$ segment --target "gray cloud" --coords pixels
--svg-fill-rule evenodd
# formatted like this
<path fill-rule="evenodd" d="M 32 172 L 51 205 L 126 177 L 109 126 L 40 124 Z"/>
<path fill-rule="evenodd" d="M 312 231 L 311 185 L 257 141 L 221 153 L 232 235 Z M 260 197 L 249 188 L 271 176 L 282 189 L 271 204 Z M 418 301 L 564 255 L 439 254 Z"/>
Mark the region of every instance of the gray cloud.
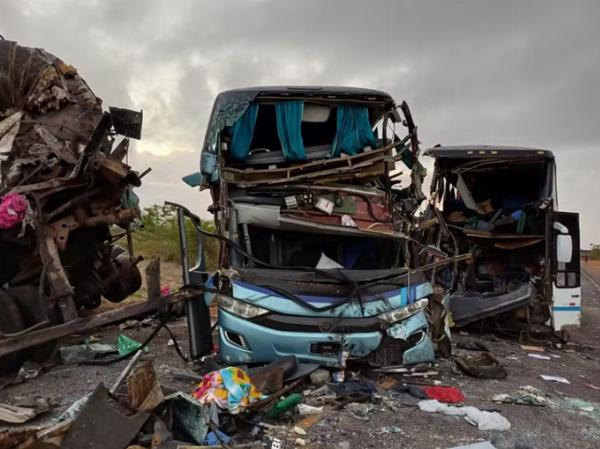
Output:
<path fill-rule="evenodd" d="M 145 109 L 144 139 L 136 145 L 132 159 L 137 165 L 155 167 L 140 190 L 144 205 L 170 198 L 183 201 L 203 213 L 208 200 L 179 181 L 182 176 L 197 169 L 200 144 L 214 95 L 221 90 L 249 85 L 272 84 L 350 84 L 388 90 L 395 98 L 409 101 L 419 125 L 423 145 L 474 143 L 512 144 L 553 149 L 558 159 L 561 209 L 580 211 L 584 244 L 600 241 L 600 211 L 592 197 L 600 188 L 600 157 L 598 153 L 600 104 L 600 52 L 599 3 L 594 1 L 419 1 L 298 1 L 264 0 L 211 2 L 191 1 L 91 1 L 59 0 L 43 2 L 9 0 L 2 3 L 0 34 L 24 45 L 43 47 L 77 67 L 104 103 Z"/>

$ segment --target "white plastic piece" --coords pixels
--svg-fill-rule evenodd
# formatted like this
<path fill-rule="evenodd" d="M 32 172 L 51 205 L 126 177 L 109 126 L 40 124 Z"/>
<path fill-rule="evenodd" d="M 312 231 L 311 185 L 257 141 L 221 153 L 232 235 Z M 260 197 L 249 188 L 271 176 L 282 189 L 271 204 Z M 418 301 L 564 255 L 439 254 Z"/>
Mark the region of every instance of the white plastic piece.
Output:
<path fill-rule="evenodd" d="M 343 226 L 350 227 L 358 227 L 356 223 L 350 215 L 346 214 L 345 214 L 341 216 L 341 223 Z"/>
<path fill-rule="evenodd" d="M 511 426 L 510 422 L 499 413 L 483 411 L 475 407 L 469 406 L 461 407 L 451 406 L 440 402 L 436 400 L 423 400 L 418 403 L 419 408 L 423 411 L 431 413 L 438 412 L 453 416 L 464 416 L 467 421 L 472 424 L 477 426 L 481 430 L 497 430 L 502 431 L 509 430 Z"/>
<path fill-rule="evenodd" d="M 316 266 L 317 269 L 342 269 L 345 268 L 334 260 L 328 257 L 323 253 L 322 252 L 319 260 Z"/>
<path fill-rule="evenodd" d="M 324 197 L 319 197 L 315 205 L 315 208 L 321 211 L 330 215 L 333 211 L 334 207 L 334 203 L 326 198 Z"/>
<path fill-rule="evenodd" d="M 541 374 L 540 377 L 545 380 L 550 381 L 558 382 L 559 383 L 570 384 L 570 381 L 566 378 L 561 376 L 557 376 Z"/>
<path fill-rule="evenodd" d="M 289 197 L 285 197 L 285 204 L 288 209 L 292 208 L 296 208 L 298 205 L 297 201 L 296 196 L 287 196 Z"/>
<path fill-rule="evenodd" d="M 312 415 L 317 415 L 323 413 L 323 407 L 316 407 L 309 405 L 300 403 L 297 406 L 298 413 L 303 416 Z"/>

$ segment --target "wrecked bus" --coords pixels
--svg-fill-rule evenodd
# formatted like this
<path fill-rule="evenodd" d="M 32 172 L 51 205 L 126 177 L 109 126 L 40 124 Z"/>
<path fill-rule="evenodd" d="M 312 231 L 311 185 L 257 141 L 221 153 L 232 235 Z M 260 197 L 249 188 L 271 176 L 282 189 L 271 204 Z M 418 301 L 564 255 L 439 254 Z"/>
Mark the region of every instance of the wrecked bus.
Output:
<path fill-rule="evenodd" d="M 475 322 L 488 329 L 506 330 L 529 333 L 540 333 L 548 330 L 563 331 L 580 323 L 581 311 L 578 213 L 558 212 L 555 157 L 551 151 L 536 149 L 494 146 L 440 146 L 428 150 L 424 153 L 435 159 L 430 204 L 421 227 L 424 242 L 438 244 L 447 251 L 472 252 L 472 262 L 456 264 L 454 273 L 447 267 L 447 287 L 451 289 L 450 308 L 455 325 L 462 326 Z"/>
<path fill-rule="evenodd" d="M 284 355 L 295 355 L 299 360 L 329 366 L 342 366 L 347 356 L 377 365 L 407 364 L 434 360 L 434 350 L 426 311 L 434 288 L 423 270 L 409 270 L 411 260 L 409 235 L 414 213 L 424 197 L 420 188 L 425 171 L 418 160 L 417 131 L 405 102 L 399 108 L 387 93 L 367 89 L 336 87 L 275 87 L 231 90 L 217 96 L 209 122 L 201 159 L 201 179 L 193 175 L 183 180 L 210 190 L 213 202 L 209 209 L 214 215 L 220 246 L 218 269 L 210 281 L 218 301 L 219 351 L 227 363 L 268 362 Z M 403 185 L 395 164 L 401 161 L 410 172 L 408 185 Z M 400 139 L 394 130 L 407 127 L 408 134 Z"/>

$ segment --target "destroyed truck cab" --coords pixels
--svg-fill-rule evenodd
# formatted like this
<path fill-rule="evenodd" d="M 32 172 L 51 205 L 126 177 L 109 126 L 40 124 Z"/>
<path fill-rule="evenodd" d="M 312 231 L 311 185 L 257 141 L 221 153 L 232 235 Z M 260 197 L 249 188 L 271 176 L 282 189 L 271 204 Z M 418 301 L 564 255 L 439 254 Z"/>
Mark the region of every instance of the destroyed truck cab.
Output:
<path fill-rule="evenodd" d="M 435 357 L 426 311 L 433 287 L 422 272 L 409 269 L 410 256 L 409 233 L 414 212 L 423 198 L 420 187 L 425 172 L 418 160 L 417 132 L 405 102 L 399 108 L 388 94 L 374 90 L 338 87 L 278 87 L 231 90 L 216 97 L 201 157 L 201 181 L 189 176 L 186 182 L 210 189 L 213 201 L 211 208 L 221 242 L 217 274 L 211 280 L 218 303 L 219 350 L 227 363 L 269 362 L 281 356 L 294 355 L 301 361 L 342 367 L 347 357 L 379 365 L 431 361 Z M 399 173 L 393 173 L 398 160 L 410 171 L 408 186 L 400 186 Z M 400 140 L 393 130 L 408 127 L 408 135 Z"/>
<path fill-rule="evenodd" d="M 579 252 L 579 214 L 558 211 L 555 157 L 551 151 L 537 149 L 494 146 L 441 146 L 427 150 L 426 154 L 436 159 L 431 188 L 430 205 L 420 226 L 424 243 L 437 243 L 448 253 L 471 251 L 473 258 L 472 262 L 457 264 L 454 271 L 446 269 L 446 286 L 451 289 L 450 308 L 455 325 L 464 326 L 475 322 L 484 329 L 546 334 L 548 330 L 563 331 L 580 323 L 581 311 Z"/>

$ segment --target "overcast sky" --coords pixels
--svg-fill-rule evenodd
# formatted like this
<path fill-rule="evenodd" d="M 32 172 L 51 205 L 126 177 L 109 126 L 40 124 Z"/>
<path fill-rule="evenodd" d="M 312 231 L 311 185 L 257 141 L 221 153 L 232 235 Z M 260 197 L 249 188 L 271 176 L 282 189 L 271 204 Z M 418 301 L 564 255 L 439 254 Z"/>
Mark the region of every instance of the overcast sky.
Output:
<path fill-rule="evenodd" d="M 554 150 L 558 163 L 560 209 L 581 213 L 582 248 L 600 238 L 600 1 L 377 1 L 327 0 L 159 1 L 5 0 L 0 3 L 0 34 L 25 46 L 42 47 L 76 67 L 105 105 L 144 109 L 144 133 L 131 159 L 137 169 L 153 168 L 139 191 L 144 206 L 169 199 L 181 202 L 206 216 L 207 197 L 181 183 L 181 177 L 198 169 L 199 151 L 213 99 L 220 90 L 253 85 L 316 84 L 364 86 L 387 91 L 397 99 L 410 102 L 424 148 L 437 144 L 501 144 L 539 147 Z"/>

